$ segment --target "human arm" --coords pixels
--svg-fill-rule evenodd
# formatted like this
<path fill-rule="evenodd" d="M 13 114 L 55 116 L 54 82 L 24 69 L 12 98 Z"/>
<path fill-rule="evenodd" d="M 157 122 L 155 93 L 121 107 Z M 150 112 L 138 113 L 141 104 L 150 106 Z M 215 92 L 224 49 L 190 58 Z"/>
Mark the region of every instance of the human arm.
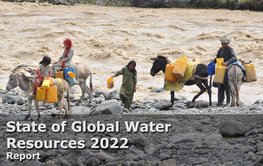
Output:
<path fill-rule="evenodd" d="M 123 68 L 120 70 L 114 73 L 115 74 L 111 77 L 116 77 L 120 75 L 123 75 L 125 68 L 126 67 Z"/>
<path fill-rule="evenodd" d="M 237 58 L 235 53 L 233 49 L 231 47 L 230 52 L 230 59 L 228 61 L 224 62 L 225 67 L 226 66 L 238 60 L 237 59 Z"/>

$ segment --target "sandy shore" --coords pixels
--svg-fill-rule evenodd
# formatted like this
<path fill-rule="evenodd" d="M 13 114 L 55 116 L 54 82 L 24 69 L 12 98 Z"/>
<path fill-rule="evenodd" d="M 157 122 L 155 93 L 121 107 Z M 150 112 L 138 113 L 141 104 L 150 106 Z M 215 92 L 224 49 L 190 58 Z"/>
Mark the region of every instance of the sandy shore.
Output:
<path fill-rule="evenodd" d="M 252 60 L 256 66 L 258 81 L 256 82 L 243 85 L 241 91 L 241 100 L 246 104 L 254 103 L 255 100 L 263 97 L 263 88 L 262 84 L 263 76 L 262 72 L 263 58 L 263 12 L 219 10 L 183 9 L 148 9 L 132 8 L 102 7 L 85 5 L 67 6 L 56 6 L 45 4 L 0 2 L 0 35 L 2 39 L 0 42 L 0 68 L 1 78 L 0 88 L 4 88 L 7 81 L 8 73 L 16 66 L 23 63 L 37 65 L 44 54 L 50 54 L 55 61 L 63 52 L 62 42 L 66 36 L 73 40 L 75 51 L 74 62 L 87 65 L 91 69 L 94 74 L 94 84 L 96 88 L 106 90 L 106 78 L 126 64 L 129 60 L 134 59 L 138 62 L 138 89 L 134 99 L 151 98 L 162 98 L 169 99 L 169 92 L 157 93 L 151 93 L 151 88 L 161 88 L 163 84 L 163 73 L 152 79 L 149 73 L 152 63 L 149 58 L 154 56 L 161 55 L 167 56 L 170 60 L 174 60 L 184 54 L 188 55 L 191 58 L 196 58 L 204 63 L 208 63 L 215 55 L 220 45 L 218 38 L 223 35 L 229 35 L 232 39 L 231 46 L 236 50 L 238 57 L 247 60 Z M 190 100 L 199 89 L 194 86 L 185 88 L 177 94 L 183 96 Z M 118 88 L 121 82 L 121 78 L 117 78 L 115 87 Z M 213 100 L 216 100 L 216 89 L 213 89 Z M 207 95 L 203 95 L 201 99 L 207 100 Z"/>

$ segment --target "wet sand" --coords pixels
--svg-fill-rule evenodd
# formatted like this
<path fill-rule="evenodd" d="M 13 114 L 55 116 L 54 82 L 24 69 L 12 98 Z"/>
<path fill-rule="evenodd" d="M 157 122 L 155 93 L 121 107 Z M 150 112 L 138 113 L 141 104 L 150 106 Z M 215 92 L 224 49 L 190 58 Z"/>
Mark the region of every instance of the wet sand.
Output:
<path fill-rule="evenodd" d="M 65 37 L 72 38 L 75 51 L 74 62 L 86 65 L 90 68 L 93 74 L 93 81 L 95 88 L 106 90 L 106 78 L 125 65 L 130 59 L 135 59 L 138 64 L 137 68 L 138 72 L 138 88 L 134 99 L 151 98 L 162 98 L 169 99 L 169 92 L 157 93 L 151 93 L 151 88 L 161 88 L 163 85 L 163 79 L 164 75 L 161 73 L 154 78 L 150 76 L 149 72 L 152 64 L 150 57 L 161 55 L 167 56 L 170 60 L 174 60 L 184 54 L 192 58 L 196 58 L 206 64 L 215 56 L 220 45 L 218 38 L 223 35 L 229 35 L 232 39 L 231 45 L 237 53 L 238 57 L 248 61 L 251 60 L 255 63 L 257 72 L 258 82 L 244 84 L 241 89 L 241 100 L 246 104 L 250 104 L 263 96 L 263 88 L 262 84 L 263 78 L 262 69 L 263 61 L 263 12 L 258 12 L 203 9 L 149 9 L 133 8 L 103 7 L 87 5 L 65 6 L 55 6 L 47 4 L 25 3 L 18 3 L 0 2 L 0 35 L 2 40 L 0 40 L 0 88 L 4 88 L 7 80 L 7 76 L 13 68 L 19 64 L 28 64 L 37 65 L 44 54 L 50 54 L 55 61 L 62 54 L 63 50 L 62 43 Z M 190 100 L 199 89 L 194 86 L 190 87 L 185 87 L 177 94 L 185 97 Z M 121 76 L 115 80 L 116 84 L 115 88 L 119 88 L 121 83 Z M 213 88 L 213 100 L 216 100 L 217 89 Z M 207 95 L 203 95 L 200 99 L 207 100 Z"/>

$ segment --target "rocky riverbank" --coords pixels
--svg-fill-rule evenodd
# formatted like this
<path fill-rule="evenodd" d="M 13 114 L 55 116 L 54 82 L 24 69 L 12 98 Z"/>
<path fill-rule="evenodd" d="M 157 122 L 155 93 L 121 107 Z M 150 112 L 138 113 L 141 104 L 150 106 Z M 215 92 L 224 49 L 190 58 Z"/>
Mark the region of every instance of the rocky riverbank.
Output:
<path fill-rule="evenodd" d="M 30 133 L 26 134 L 8 133 L 4 133 L 6 122 L 12 120 L 24 123 L 30 123 L 30 121 L 23 121 L 24 116 L 27 112 L 27 106 L 28 102 L 25 96 L 17 91 L 10 91 L 0 90 L 0 111 L 1 117 L 0 122 L 1 134 L 6 136 L 1 138 L 0 157 L 0 165 L 18 165 L 29 166 L 33 165 L 38 166 L 63 166 L 78 165 L 95 166 L 99 165 L 112 166 L 150 166 L 159 165 L 164 166 L 187 165 L 224 165 L 228 166 L 233 165 L 259 166 L 263 164 L 263 123 L 263 103 L 261 99 L 249 106 L 243 106 L 235 108 L 219 108 L 214 106 L 208 107 L 207 102 L 203 101 L 192 103 L 181 97 L 177 97 L 174 106 L 171 106 L 170 102 L 164 99 L 147 99 L 133 102 L 131 112 L 124 109 L 119 99 L 117 91 L 107 92 L 95 90 L 93 94 L 93 98 L 91 103 L 85 100 L 80 102 L 78 97 L 71 96 L 72 113 L 67 120 L 70 124 L 74 121 L 86 121 L 90 123 L 96 123 L 98 120 L 104 123 L 113 123 L 116 121 L 139 121 L 142 123 L 152 122 L 166 124 L 172 124 L 172 128 L 170 132 L 166 133 L 128 133 L 122 128 L 119 133 L 83 133 L 75 134 L 71 132 L 55 134 L 49 131 L 46 133 Z M 41 160 L 37 161 L 23 161 L 22 163 L 15 161 L 6 161 L 6 138 L 14 137 L 18 140 L 28 138 L 35 140 L 39 139 L 44 140 L 65 139 L 76 140 L 83 138 L 88 141 L 94 137 L 100 138 L 123 137 L 128 138 L 129 142 L 129 149 L 121 150 L 107 149 L 95 150 L 90 148 L 91 144 L 88 143 L 87 148 L 82 150 L 68 150 L 58 149 L 48 150 L 44 149 L 38 150 L 16 150 L 15 153 L 30 153 L 39 152 L 41 155 Z M 64 120 L 55 116 L 58 112 L 53 104 L 41 104 L 40 108 L 42 117 L 38 122 L 44 123 L 48 126 L 54 123 L 59 123 Z M 36 119 L 36 116 L 32 116 L 31 120 Z M 36 115 L 35 110 L 32 115 Z"/>
<path fill-rule="evenodd" d="M 203 114 L 263 114 L 263 104 L 262 99 L 258 99 L 254 104 L 247 106 L 244 105 L 239 107 L 216 107 L 216 103 L 213 103 L 213 107 L 209 107 L 207 102 L 201 100 L 194 103 L 185 99 L 182 95 L 175 98 L 175 104 L 172 106 L 169 100 L 163 99 L 147 99 L 138 100 L 134 101 L 131 107 L 131 111 L 124 109 L 122 104 L 120 100 L 118 92 L 115 90 L 110 92 L 106 92 L 95 90 L 93 93 L 93 98 L 91 104 L 87 100 L 80 101 L 80 97 L 73 95 L 71 97 L 71 104 L 72 114 L 104 115 L 117 114 L 192 114 L 196 115 Z M 0 114 L 19 115 L 27 113 L 28 101 L 26 97 L 21 93 L 17 91 L 12 91 L 0 90 Z M 56 107 L 52 104 L 44 103 L 40 105 L 41 114 L 46 115 L 50 115 L 57 112 Z M 32 114 L 36 113 L 34 110 Z M 154 93 L 160 93 L 158 92 L 151 92 Z"/>

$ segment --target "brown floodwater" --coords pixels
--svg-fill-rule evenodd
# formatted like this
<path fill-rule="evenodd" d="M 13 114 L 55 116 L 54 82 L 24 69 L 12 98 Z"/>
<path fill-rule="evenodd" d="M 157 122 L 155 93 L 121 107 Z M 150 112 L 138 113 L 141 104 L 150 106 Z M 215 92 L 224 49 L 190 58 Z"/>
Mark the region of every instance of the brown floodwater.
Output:
<path fill-rule="evenodd" d="M 164 75 L 161 73 L 155 77 L 151 77 L 149 73 L 152 63 L 150 57 L 161 55 L 167 56 L 170 60 L 174 60 L 179 57 L 185 54 L 190 58 L 195 58 L 206 64 L 216 55 L 217 51 L 220 46 L 219 37 L 223 35 L 227 35 L 231 37 L 232 41 L 230 45 L 235 49 L 239 58 L 246 60 L 252 60 L 256 66 L 258 81 L 244 84 L 241 90 L 241 99 L 245 104 L 252 104 L 255 100 L 263 97 L 263 66 L 263 12 L 240 11 L 205 9 L 153 9 L 109 7 L 104 7 L 89 5 L 61 6 L 57 6 L 46 4 L 0 2 L 0 80 L 1 78 L 0 88 L 4 88 L 7 80 L 7 76 L 13 68 L 19 64 L 28 64 L 37 65 L 44 54 L 49 54 L 55 62 L 63 51 L 62 43 L 65 37 L 72 38 L 75 51 L 73 62 L 86 65 L 92 70 L 94 80 L 93 81 L 95 87 L 106 91 L 106 78 L 110 76 L 115 71 L 127 64 L 129 60 L 133 59 L 137 61 L 138 79 L 138 86 L 135 99 L 150 98 L 162 98 L 169 99 L 169 92 L 159 93 L 151 93 L 151 88 L 161 88 L 163 85 L 163 79 Z M 198 90 L 196 86 L 185 87 L 177 94 L 191 99 Z M 115 88 L 118 89 L 121 83 L 121 78 L 117 78 Z M 213 88 L 213 100 L 216 100 L 217 89 Z M 199 99 L 207 100 L 206 94 Z"/>

